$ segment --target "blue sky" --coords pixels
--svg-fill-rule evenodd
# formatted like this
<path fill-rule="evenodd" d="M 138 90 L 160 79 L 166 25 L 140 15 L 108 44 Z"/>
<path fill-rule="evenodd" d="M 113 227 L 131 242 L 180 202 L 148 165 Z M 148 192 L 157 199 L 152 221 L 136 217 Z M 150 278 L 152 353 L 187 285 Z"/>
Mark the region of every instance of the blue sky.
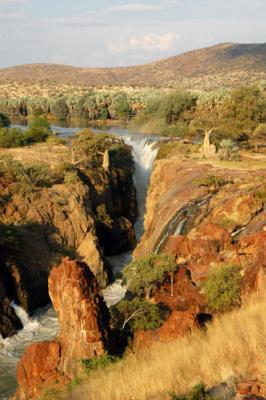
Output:
<path fill-rule="evenodd" d="M 114 66 L 140 64 L 201 47 L 209 46 L 222 42 L 230 42 L 253 43 L 266 41 L 266 0 L 141 0 L 137 1 L 87 0 L 0 0 L 0 67 L 36 62 L 59 63 L 81 66 Z"/>

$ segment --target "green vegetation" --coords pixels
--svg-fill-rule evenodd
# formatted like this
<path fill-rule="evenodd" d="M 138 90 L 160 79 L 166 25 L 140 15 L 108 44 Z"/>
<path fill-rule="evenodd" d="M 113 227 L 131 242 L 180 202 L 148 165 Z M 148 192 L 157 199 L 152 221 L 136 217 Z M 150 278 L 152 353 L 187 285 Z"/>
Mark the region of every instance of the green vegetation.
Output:
<path fill-rule="evenodd" d="M 163 254 L 157 255 L 151 254 L 147 256 L 133 262 L 126 266 L 123 272 L 123 275 L 128 285 L 128 289 L 141 297 L 144 293 L 146 298 L 150 297 L 152 289 L 165 279 L 169 273 L 172 275 L 176 269 L 176 265 L 174 256 Z"/>
<path fill-rule="evenodd" d="M 9 184 L 9 193 L 29 193 L 39 188 L 50 187 L 55 184 L 65 182 L 63 181 L 69 177 L 69 174 L 75 174 L 77 180 L 79 178 L 74 167 L 70 164 L 64 163 L 53 169 L 48 167 L 48 165 L 40 163 L 22 163 L 16 160 L 9 155 L 0 156 L 0 177 L 3 177 Z"/>
<path fill-rule="evenodd" d="M 50 136 L 52 141 L 52 138 L 50 124 L 46 119 L 40 117 L 35 119 L 30 122 L 29 127 L 25 132 L 19 128 L 14 128 L 4 127 L 0 128 L 0 147 L 7 148 L 11 148 L 20 147 L 40 142 L 46 142 Z"/>
<path fill-rule="evenodd" d="M 106 368 L 108 366 L 119 360 L 119 359 L 120 358 L 109 355 L 105 354 L 107 355 L 100 356 L 93 359 L 86 359 L 82 360 L 82 364 L 87 374 L 94 370 Z"/>
<path fill-rule="evenodd" d="M 220 144 L 219 150 L 218 153 L 219 159 L 223 161 L 238 161 L 239 159 L 239 147 L 230 139 L 223 139 Z"/>
<path fill-rule="evenodd" d="M 208 305 L 215 311 L 226 311 L 230 309 L 234 306 L 239 305 L 241 301 L 240 298 L 240 289 L 241 277 L 239 267 L 232 265 L 223 265 L 222 267 L 218 266 L 210 272 L 207 280 L 203 287 L 204 292 L 206 296 Z"/>
<path fill-rule="evenodd" d="M 210 193 L 215 193 L 219 191 L 222 187 L 231 182 L 227 180 L 220 176 L 208 174 L 202 178 L 195 181 L 200 187 L 207 187 Z"/>
<path fill-rule="evenodd" d="M 171 399 L 172 400 L 212 400 L 213 398 L 208 393 L 206 389 L 206 385 L 204 383 L 200 383 L 196 385 L 186 394 L 181 395 L 177 395 L 172 393 L 169 394 Z"/>
<path fill-rule="evenodd" d="M 100 223 L 101 222 L 110 227 L 112 227 L 113 221 L 111 217 L 106 208 L 106 205 L 104 204 L 100 204 L 102 205 L 97 206 L 96 210 L 97 214 L 97 219 Z"/>
<path fill-rule="evenodd" d="M 11 122 L 10 123 L 10 119 L 5 115 L 6 114 L 0 113 L 0 128 L 5 127 L 5 128 L 9 127 Z"/>
<path fill-rule="evenodd" d="M 159 328 L 163 324 L 167 317 L 169 313 L 168 309 L 159 304 L 160 305 L 149 303 L 146 299 L 135 297 L 130 300 L 123 300 L 111 308 L 112 324 L 115 328 L 123 331 L 128 326 L 131 332 L 133 332 L 136 330 L 147 330 Z"/>

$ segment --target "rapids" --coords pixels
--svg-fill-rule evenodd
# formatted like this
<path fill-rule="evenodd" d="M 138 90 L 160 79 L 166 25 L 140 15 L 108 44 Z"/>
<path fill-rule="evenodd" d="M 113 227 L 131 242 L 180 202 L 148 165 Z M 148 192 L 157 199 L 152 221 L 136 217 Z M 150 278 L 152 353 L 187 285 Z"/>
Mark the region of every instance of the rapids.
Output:
<path fill-rule="evenodd" d="M 10 395 L 15 392 L 17 384 L 16 381 L 16 365 L 26 347 L 33 342 L 52 339 L 58 334 L 58 324 L 56 314 L 53 308 L 49 306 L 36 312 L 33 317 L 28 317 L 27 313 L 19 306 L 13 304 L 14 309 L 21 320 L 24 328 L 17 334 L 10 338 L 2 339 L 0 335 L 0 400 L 7 400 Z M 125 143 L 131 146 L 135 164 L 134 184 L 137 192 L 138 208 L 138 217 L 134 227 L 136 233 L 137 241 L 139 241 L 144 231 L 143 224 L 145 212 L 145 204 L 148 186 L 153 164 L 157 154 L 157 150 L 154 145 L 154 141 L 149 140 L 141 135 L 137 134 L 128 135 L 128 130 L 116 128 L 109 129 L 112 133 L 116 132 L 116 134 L 124 139 Z M 117 278 L 113 283 L 103 290 L 104 297 L 108 306 L 113 305 L 123 298 L 126 291 L 126 287 L 122 285 L 121 279 Z M 131 261 L 131 251 L 115 256 L 108 258 L 113 268 L 114 276 L 120 274 L 124 266 Z M 59 134 L 63 136 L 69 135 L 75 133 L 72 128 L 68 133 L 66 128 L 58 128 Z"/>

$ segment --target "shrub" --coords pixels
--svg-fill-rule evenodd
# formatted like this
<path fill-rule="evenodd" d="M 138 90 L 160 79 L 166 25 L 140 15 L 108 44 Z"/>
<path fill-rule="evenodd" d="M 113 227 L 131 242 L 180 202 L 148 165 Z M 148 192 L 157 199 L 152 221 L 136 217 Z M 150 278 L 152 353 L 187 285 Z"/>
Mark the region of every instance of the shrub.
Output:
<path fill-rule="evenodd" d="M 46 119 L 42 118 L 37 118 L 30 122 L 28 130 L 25 133 L 25 139 L 26 137 L 28 143 L 32 143 L 43 142 L 47 140 L 51 132 L 51 128 L 49 123 Z"/>
<path fill-rule="evenodd" d="M 230 309 L 234 306 L 239 305 L 241 301 L 240 298 L 240 288 L 241 278 L 240 271 L 238 267 L 233 265 L 225 265 L 221 267 L 217 267 L 210 272 L 206 282 L 203 286 L 203 289 L 207 299 L 207 302 L 210 308 L 216 311 L 226 311 Z"/>
<path fill-rule="evenodd" d="M 150 298 L 151 290 L 166 277 L 168 273 L 172 272 L 176 269 L 176 265 L 174 256 L 167 255 L 163 254 L 157 255 L 153 253 L 149 255 L 133 262 L 126 266 L 123 272 L 123 275 L 126 280 L 128 284 L 128 289 L 134 293 L 141 295 L 144 293 L 147 298 Z"/>
<path fill-rule="evenodd" d="M 11 123 L 9 118 L 6 115 L 2 113 L 0 113 L 0 128 L 5 127 L 9 127 Z"/>
<path fill-rule="evenodd" d="M 27 140 L 25 137 L 24 133 L 21 129 L 17 128 L 0 128 L 0 147 L 7 148 L 13 148 L 23 146 L 27 144 Z"/>
<path fill-rule="evenodd" d="M 82 364 L 87 374 L 88 373 L 97 369 L 102 369 L 114 363 L 114 362 L 118 361 L 118 358 L 110 355 L 102 355 L 104 356 L 97 357 L 93 359 L 86 359 L 82 360 Z"/>
<path fill-rule="evenodd" d="M 104 204 L 100 204 L 102 205 L 97 206 L 96 213 L 97 211 L 97 220 L 110 227 L 112 227 L 113 221 L 111 217 L 106 208 L 106 205 Z"/>
<path fill-rule="evenodd" d="M 229 183 L 229 181 L 220 176 L 212 175 L 211 174 L 206 176 L 196 181 L 199 187 L 207 187 L 211 193 L 215 193 L 221 189 L 219 188 L 221 188 L 228 183 Z"/>
<path fill-rule="evenodd" d="M 218 155 L 220 160 L 234 161 L 238 161 L 239 159 L 239 149 L 231 139 L 223 139 L 220 144 L 220 149 L 219 147 Z"/>
<path fill-rule="evenodd" d="M 213 398 L 207 393 L 206 389 L 206 385 L 204 383 L 200 383 L 196 385 L 186 394 L 180 395 L 175 395 L 177 394 L 170 393 L 170 396 L 171 400 L 210 400 Z"/>
<path fill-rule="evenodd" d="M 146 330 L 155 329 L 161 326 L 164 322 L 169 313 L 169 310 L 161 305 L 153 304 L 142 298 L 136 297 L 130 300 L 123 300 L 111 308 L 112 322 L 113 326 L 117 329 L 124 330 L 128 325 L 131 331 L 140 330 Z"/>

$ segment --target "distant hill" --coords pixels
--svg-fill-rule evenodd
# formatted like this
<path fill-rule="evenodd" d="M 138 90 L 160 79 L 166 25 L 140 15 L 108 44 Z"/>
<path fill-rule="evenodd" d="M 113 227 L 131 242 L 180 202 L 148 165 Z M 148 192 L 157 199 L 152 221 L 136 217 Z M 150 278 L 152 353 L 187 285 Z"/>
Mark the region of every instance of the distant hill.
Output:
<path fill-rule="evenodd" d="M 130 67 L 106 68 L 83 68 L 52 64 L 30 64 L 0 69 L 0 83 L 10 81 L 21 83 L 52 82 L 60 84 L 94 86 L 98 87 L 107 86 L 136 86 L 140 87 L 151 86 L 162 87 L 181 86 L 192 89 L 213 89 L 222 86 L 235 86 L 266 79 L 266 43 L 260 44 L 241 44 L 225 43 L 211 47 L 192 51 L 179 55 L 147 64 Z"/>

